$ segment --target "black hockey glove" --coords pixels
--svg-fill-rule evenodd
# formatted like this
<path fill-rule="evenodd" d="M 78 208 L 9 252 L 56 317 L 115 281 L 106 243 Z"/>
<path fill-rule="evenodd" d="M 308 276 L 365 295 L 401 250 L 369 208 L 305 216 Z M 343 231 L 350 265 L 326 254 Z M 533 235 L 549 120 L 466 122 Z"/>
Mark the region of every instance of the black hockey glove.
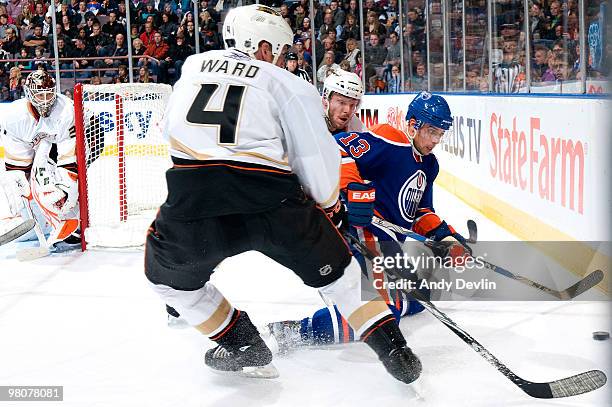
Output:
<path fill-rule="evenodd" d="M 330 207 L 324 209 L 326 214 L 330 219 L 333 224 L 341 231 L 348 227 L 348 221 L 346 209 L 343 203 L 338 199 L 335 204 Z"/>

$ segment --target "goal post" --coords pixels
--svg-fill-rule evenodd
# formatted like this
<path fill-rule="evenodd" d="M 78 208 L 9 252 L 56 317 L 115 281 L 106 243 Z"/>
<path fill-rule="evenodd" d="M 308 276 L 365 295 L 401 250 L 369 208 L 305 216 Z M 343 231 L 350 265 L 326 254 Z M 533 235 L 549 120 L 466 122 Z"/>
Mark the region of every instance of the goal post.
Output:
<path fill-rule="evenodd" d="M 165 172 L 171 165 L 167 142 L 162 137 L 164 111 L 172 90 L 170 85 L 143 83 L 139 84 L 75 85 L 74 96 L 77 164 L 79 176 L 79 199 L 83 250 L 89 247 L 108 248 L 126 248 L 143 246 L 146 232 L 158 209 L 167 196 Z"/>

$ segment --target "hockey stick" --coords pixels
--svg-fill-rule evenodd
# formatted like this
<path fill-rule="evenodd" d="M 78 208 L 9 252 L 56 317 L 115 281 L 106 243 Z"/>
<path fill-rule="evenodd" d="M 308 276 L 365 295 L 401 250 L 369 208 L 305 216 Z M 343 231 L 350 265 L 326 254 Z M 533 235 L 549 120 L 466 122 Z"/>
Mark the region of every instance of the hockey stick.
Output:
<path fill-rule="evenodd" d="M 26 209 L 26 213 L 29 218 L 28 220 L 32 220 L 34 223 L 34 229 L 38 239 L 39 243 L 39 247 L 31 247 L 23 248 L 17 251 L 16 256 L 19 261 L 26 261 L 33 260 L 39 258 L 44 257 L 50 254 L 46 239 L 42 230 L 35 218 L 32 211 L 29 200 L 23 196 L 24 204 Z"/>
<path fill-rule="evenodd" d="M 563 290 L 557 290 L 547 287 L 528 278 L 511 272 L 506 269 L 489 262 L 481 258 L 482 262 L 487 269 L 537 289 L 562 300 L 567 300 L 572 299 L 594 287 L 603 281 L 604 275 L 603 271 L 599 270 L 595 270 L 583 278 L 573 285 Z M 428 247 L 433 248 L 446 248 L 445 243 L 438 242 L 380 218 L 374 216 L 372 223 L 389 229 L 423 243 Z M 469 239 L 467 241 L 471 243 L 476 243 L 477 235 L 477 230 L 476 223 L 472 220 L 468 220 Z"/>
<path fill-rule="evenodd" d="M 13 241 L 18 238 L 24 235 L 35 227 L 35 222 L 31 219 L 27 219 L 20 224 L 0 236 L 0 246 Z"/>
<path fill-rule="evenodd" d="M 415 290 L 408 293 L 417 300 L 435 317 L 505 376 L 527 394 L 535 398 L 547 399 L 574 396 L 595 390 L 601 387 L 607 382 L 607 378 L 603 371 L 595 370 L 588 371 L 573 376 L 550 382 L 539 383 L 526 380 L 518 376 L 492 354 L 467 332 L 460 327 L 419 292 Z M 373 252 L 356 237 L 348 233 L 344 233 L 345 238 L 354 245 L 357 250 L 371 261 L 378 256 Z M 395 278 L 402 278 L 394 269 L 384 269 Z"/>

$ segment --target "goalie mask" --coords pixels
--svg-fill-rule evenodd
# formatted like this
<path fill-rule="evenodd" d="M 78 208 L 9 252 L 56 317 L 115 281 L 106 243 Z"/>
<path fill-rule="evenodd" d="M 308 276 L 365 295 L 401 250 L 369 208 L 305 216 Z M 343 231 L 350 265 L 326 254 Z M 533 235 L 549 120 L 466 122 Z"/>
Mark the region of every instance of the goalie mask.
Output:
<path fill-rule="evenodd" d="M 48 117 L 56 101 L 56 88 L 54 79 L 48 72 L 41 70 L 36 70 L 29 74 L 24 85 L 24 89 L 26 97 L 30 103 L 37 111 L 41 117 Z"/>

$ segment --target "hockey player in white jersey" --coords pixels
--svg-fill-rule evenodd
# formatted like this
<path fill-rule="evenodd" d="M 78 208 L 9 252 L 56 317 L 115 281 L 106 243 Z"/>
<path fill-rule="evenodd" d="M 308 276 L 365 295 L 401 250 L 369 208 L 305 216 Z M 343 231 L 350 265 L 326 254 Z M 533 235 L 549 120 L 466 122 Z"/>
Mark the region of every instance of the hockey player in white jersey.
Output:
<path fill-rule="evenodd" d="M 0 193 L 5 196 L 12 216 L 21 215 L 25 204 L 36 203 L 50 227 L 47 242 L 50 245 L 65 241 L 69 244 L 78 244 L 78 194 L 73 103 L 70 99 L 56 92 L 55 81 L 51 75 L 43 70 L 36 70 L 27 76 L 24 86 L 26 98 L 14 101 L 0 113 L 0 129 L 5 150 L 5 163 L 6 171 L 0 179 Z M 24 197 L 29 201 L 24 203 Z"/>
<path fill-rule="evenodd" d="M 250 250 L 257 250 L 294 271 L 307 285 L 317 288 L 326 301 L 334 302 L 358 335 L 376 352 L 386 368 L 396 379 L 408 383 L 417 379 L 421 371 L 420 361 L 411 351 L 386 304 L 377 296 L 363 302 L 360 293 L 360 268 L 335 226 L 341 226 L 345 217 L 338 195 L 340 157 L 337 147 L 325 124 L 320 98 L 314 87 L 281 68 L 285 51 L 292 42 L 292 32 L 279 13 L 266 6 L 253 5 L 232 9 L 224 21 L 223 34 L 227 49 L 190 56 L 186 61 L 167 108 L 165 134 L 169 139 L 174 166 L 167 173 L 168 195 L 149 231 L 146 244 L 145 273 L 153 289 L 186 320 L 219 346 L 206 352 L 205 363 L 213 369 L 261 377 L 275 377 L 277 373 L 271 364 L 272 354 L 245 312 L 234 307 L 209 280 L 215 268 L 223 259 Z"/>
<path fill-rule="evenodd" d="M 360 121 L 356 114 L 357 109 L 364 93 L 363 85 L 359 77 L 354 73 L 338 69 L 331 72 L 329 76 L 324 80 L 322 102 L 326 121 L 329 131 L 333 134 L 344 132 L 356 131 L 359 132 L 367 130 L 366 126 Z"/>

